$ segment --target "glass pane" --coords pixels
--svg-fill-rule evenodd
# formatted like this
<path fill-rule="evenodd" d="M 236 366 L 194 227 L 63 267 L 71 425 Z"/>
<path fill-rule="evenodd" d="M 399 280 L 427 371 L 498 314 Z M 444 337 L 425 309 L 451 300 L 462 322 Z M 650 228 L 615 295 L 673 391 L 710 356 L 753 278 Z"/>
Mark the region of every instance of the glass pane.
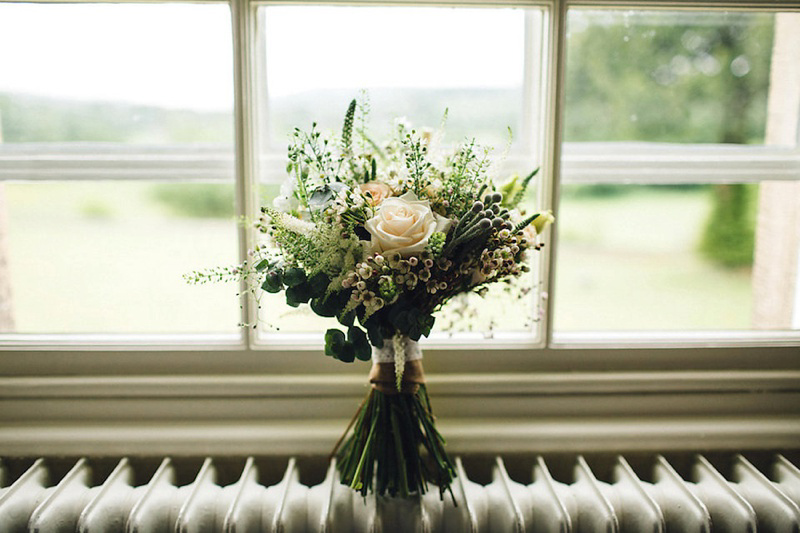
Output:
<path fill-rule="evenodd" d="M 286 142 L 295 127 L 308 132 L 315 121 L 322 132 L 340 132 L 347 105 L 354 97 L 369 103 L 369 121 L 363 126 L 357 119 L 356 128 L 366 127 L 370 138 L 381 144 L 387 138 L 396 119 L 406 118 L 413 127 L 438 129 L 447 110 L 444 145 L 455 145 L 467 138 L 494 149 L 493 155 L 501 159 L 509 139 L 508 128 L 513 134 L 513 161 L 537 159 L 540 147 L 532 148 L 539 122 L 535 114 L 543 65 L 538 47 L 526 47 L 526 42 L 537 43 L 544 29 L 545 13 L 543 9 L 313 6 L 263 6 L 258 9 L 259 38 L 264 46 L 260 127 L 263 153 L 271 157 L 261 169 L 265 202 L 270 205 L 285 178 L 284 165 L 273 162 L 286 160 Z M 472 298 L 467 303 L 451 302 L 438 314 L 434 332 L 479 331 L 532 331 L 538 308 L 528 291 L 522 300 L 503 294 L 502 288 L 494 287 L 495 294 Z M 336 322 L 318 317 L 305 306 L 287 307 L 283 294 L 264 294 L 260 304 L 265 331 L 298 332 L 323 332 Z M 524 175 L 532 169 L 528 161 L 511 170 Z M 530 288 L 536 275 L 535 271 L 519 285 Z M 505 180 L 505 169 L 496 178 Z"/>
<path fill-rule="evenodd" d="M 772 53 L 775 15 L 742 12 L 650 11 L 570 9 L 568 16 L 565 141 L 645 141 L 662 142 L 760 144 L 765 141 L 766 115 Z"/>
<path fill-rule="evenodd" d="M 0 331 L 23 333 L 141 333 L 236 332 L 239 314 L 235 288 L 223 285 L 188 286 L 181 275 L 200 268 L 237 263 L 237 239 L 232 184 L 145 182 L 0 183 L 0 195 L 7 209 L 0 209 L 0 247 L 0 283 L 11 295 L 0 321 Z"/>
<path fill-rule="evenodd" d="M 0 136 L 5 143 L 95 141 L 153 144 L 184 142 L 233 142 L 232 105 L 233 99 L 232 60 L 229 7 L 223 4 L 86 4 L 78 5 L 1 3 L 0 9 L 0 63 Z"/>
<path fill-rule="evenodd" d="M 526 11 L 518 9 L 477 9 L 449 8 L 280 6 L 259 9 L 261 28 L 266 42 L 267 132 L 271 148 L 283 147 L 288 133 L 295 127 L 308 128 L 314 120 L 324 129 L 339 130 L 348 102 L 363 90 L 368 91 L 372 112 L 369 132 L 376 137 L 383 137 L 391 126 L 393 117 L 407 117 L 414 126 L 438 127 L 445 110 L 449 109 L 447 138 L 457 143 L 466 136 L 503 148 L 508 139 L 507 128 L 511 127 L 517 137 L 522 136 L 523 93 Z M 542 11 L 528 11 L 536 27 L 542 26 Z"/>
<path fill-rule="evenodd" d="M 759 185 L 740 184 L 663 186 L 603 185 L 571 185 L 562 187 L 562 199 L 557 225 L 559 244 L 555 290 L 557 295 L 554 327 L 559 332 L 588 331 L 800 329 L 800 317 L 793 309 L 799 291 L 798 262 L 800 230 L 790 222 L 800 216 L 800 189 L 797 183 L 763 183 Z"/>

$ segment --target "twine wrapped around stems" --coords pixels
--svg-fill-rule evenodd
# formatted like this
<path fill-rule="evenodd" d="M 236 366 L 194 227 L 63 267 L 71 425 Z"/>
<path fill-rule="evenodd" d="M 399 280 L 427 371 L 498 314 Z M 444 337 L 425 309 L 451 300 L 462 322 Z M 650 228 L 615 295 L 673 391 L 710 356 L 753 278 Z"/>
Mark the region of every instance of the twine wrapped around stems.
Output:
<path fill-rule="evenodd" d="M 421 359 L 414 359 L 416 360 L 406 361 L 402 377 L 400 391 L 396 385 L 396 372 L 394 363 L 373 363 L 369 376 L 369 380 L 373 389 L 377 390 L 387 395 L 406 394 L 415 394 L 419 389 L 420 385 L 425 383 L 425 377 Z"/>

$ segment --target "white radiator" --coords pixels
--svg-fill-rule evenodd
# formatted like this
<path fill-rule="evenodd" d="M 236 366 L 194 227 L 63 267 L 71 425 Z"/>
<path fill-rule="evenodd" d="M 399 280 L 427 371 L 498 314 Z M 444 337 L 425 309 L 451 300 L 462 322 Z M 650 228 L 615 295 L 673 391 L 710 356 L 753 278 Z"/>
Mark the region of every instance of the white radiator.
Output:
<path fill-rule="evenodd" d="M 442 502 L 434 489 L 420 499 L 399 501 L 373 497 L 363 498 L 338 483 L 333 463 L 322 482 L 308 486 L 300 482 L 300 469 L 294 459 L 283 462 L 282 475 L 252 459 L 240 460 L 232 473 L 229 460 L 207 460 L 182 469 L 190 471 L 188 479 L 180 479 L 180 460 L 165 459 L 142 467 L 142 459 L 94 460 L 62 461 L 45 459 L 0 461 L 0 533 L 32 532 L 130 533 L 269 532 L 506 532 L 648 532 L 726 532 L 800 532 L 800 470 L 780 454 L 758 469 L 742 455 L 729 456 L 721 469 L 701 455 L 677 465 L 658 455 L 638 462 L 636 471 L 623 456 L 610 461 L 599 478 L 582 456 L 556 468 L 555 461 L 530 458 L 525 476 L 511 476 L 499 457 L 486 469 L 485 485 L 470 480 L 460 459 L 456 461 L 459 475 L 453 487 L 457 505 L 447 496 Z M 511 477 L 527 477 L 527 483 L 516 482 Z"/>

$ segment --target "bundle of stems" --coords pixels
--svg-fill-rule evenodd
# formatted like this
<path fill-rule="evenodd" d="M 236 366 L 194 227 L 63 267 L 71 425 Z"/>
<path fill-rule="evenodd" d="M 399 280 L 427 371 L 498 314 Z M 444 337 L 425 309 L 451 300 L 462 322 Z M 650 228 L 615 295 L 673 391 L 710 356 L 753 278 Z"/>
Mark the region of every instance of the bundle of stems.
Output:
<path fill-rule="evenodd" d="M 424 382 L 412 393 L 387 394 L 372 388 L 356 414 L 353 424 L 353 430 L 336 453 L 341 482 L 360 492 L 365 497 L 370 491 L 381 495 L 406 497 L 427 492 L 429 482 L 438 486 L 441 499 L 446 491 L 453 495 L 450 485 L 456 474 L 455 469 L 444 448 L 446 442 L 436 429 Z M 373 480 L 377 486 L 373 492 Z"/>

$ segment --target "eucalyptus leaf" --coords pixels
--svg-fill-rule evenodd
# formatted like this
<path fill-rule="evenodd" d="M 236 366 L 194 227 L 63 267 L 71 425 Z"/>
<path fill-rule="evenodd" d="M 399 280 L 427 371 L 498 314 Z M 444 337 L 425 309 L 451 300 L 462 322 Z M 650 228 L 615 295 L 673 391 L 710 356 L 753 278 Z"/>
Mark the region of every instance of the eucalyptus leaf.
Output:
<path fill-rule="evenodd" d="M 370 343 L 374 346 L 378 348 L 383 348 L 384 344 L 384 336 L 381 328 L 378 322 L 370 322 L 367 326 L 367 333 Z"/>
<path fill-rule="evenodd" d="M 283 277 L 284 279 L 284 283 L 289 287 L 294 287 L 303 283 L 307 280 L 306 272 L 301 268 L 297 267 L 293 267 L 286 270 Z"/>
<path fill-rule="evenodd" d="M 330 283 L 330 278 L 322 272 L 318 272 L 309 278 L 308 282 L 311 288 L 312 296 L 315 297 L 319 297 L 324 296 Z"/>
<path fill-rule="evenodd" d="M 340 315 L 349 298 L 349 291 L 342 291 L 335 293 L 327 294 L 311 299 L 311 307 L 314 313 L 320 316 L 327 317 L 336 317 Z"/>
<path fill-rule="evenodd" d="M 301 304 L 309 302 L 311 295 L 310 286 L 307 284 L 303 284 L 292 287 L 288 287 L 286 290 L 286 300 L 287 304 L 293 307 L 297 307 Z"/>
<path fill-rule="evenodd" d="M 420 314 L 417 321 L 419 327 L 422 334 L 426 337 L 429 335 L 435 322 L 435 317 L 430 314 Z"/>
<path fill-rule="evenodd" d="M 334 191 L 327 185 L 312 192 L 309 198 L 308 203 L 309 208 L 317 210 L 324 208 L 334 199 L 335 195 Z"/>
<path fill-rule="evenodd" d="M 283 284 L 281 272 L 278 270 L 272 270 L 267 273 L 261 286 L 263 290 L 269 293 L 276 293 L 283 289 Z"/>
<path fill-rule="evenodd" d="M 345 335 L 343 332 L 337 329 L 328 329 L 325 334 L 325 354 L 329 356 L 337 356 L 342 350 L 346 342 Z"/>
<path fill-rule="evenodd" d="M 348 333 L 347 338 L 348 342 L 353 344 L 355 356 L 356 357 L 361 360 L 366 361 L 370 360 L 371 356 L 371 350 L 370 345 L 367 339 L 367 336 L 363 330 L 356 326 L 352 326 L 348 328 Z"/>
<path fill-rule="evenodd" d="M 354 325 L 356 315 L 355 311 L 350 311 L 349 313 L 343 314 L 338 315 L 337 318 L 340 324 L 350 327 Z"/>
<path fill-rule="evenodd" d="M 335 355 L 336 358 L 346 363 L 350 363 L 354 361 L 356 353 L 355 349 L 352 343 L 348 342 L 345 342 L 340 352 Z"/>

